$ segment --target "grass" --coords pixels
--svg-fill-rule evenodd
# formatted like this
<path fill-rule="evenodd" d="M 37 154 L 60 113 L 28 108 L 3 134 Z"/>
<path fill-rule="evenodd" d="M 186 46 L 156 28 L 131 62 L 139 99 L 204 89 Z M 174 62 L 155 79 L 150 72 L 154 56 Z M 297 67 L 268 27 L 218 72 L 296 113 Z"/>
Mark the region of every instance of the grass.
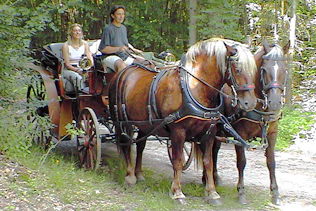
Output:
<path fill-rule="evenodd" d="M 291 107 L 285 107 L 283 110 L 283 115 L 281 119 L 279 120 L 278 129 L 278 135 L 276 145 L 276 150 L 283 150 L 287 148 L 292 144 L 293 144 L 293 135 L 297 134 L 302 130 L 306 131 L 310 130 L 310 125 L 312 125 L 315 121 L 315 113 L 311 112 L 300 112 L 295 105 Z"/>
<path fill-rule="evenodd" d="M 270 202 L 269 192 L 268 189 L 260 191 L 246 187 L 249 204 L 247 206 L 243 206 L 237 203 L 236 195 L 237 193 L 235 185 L 219 187 L 217 189 L 222 198 L 223 205 L 219 207 L 210 206 L 204 202 L 204 189 L 203 185 L 193 183 L 183 184 L 183 191 L 187 197 L 187 205 L 178 205 L 171 201 L 168 194 L 171 182 L 165 175 L 155 172 L 155 169 L 144 169 L 144 174 L 146 181 L 137 183 L 134 187 L 126 187 L 124 184 L 124 166 L 122 160 L 115 156 L 106 158 L 105 163 L 100 170 L 96 172 L 79 169 L 75 166 L 76 158 L 72 157 L 67 157 L 57 152 L 51 152 L 48 156 L 44 164 L 39 166 L 39 160 L 43 155 L 43 151 L 33 146 L 31 155 L 18 162 L 38 172 L 37 177 L 30 174 L 33 170 L 19 175 L 19 180 L 23 181 L 28 188 L 28 191 L 19 191 L 19 185 L 13 182 L 10 188 L 21 195 L 28 194 L 29 197 L 34 197 L 38 195 L 47 196 L 53 195 L 66 204 L 76 205 L 78 209 L 82 208 L 80 204 L 89 204 L 89 210 L 210 210 L 241 210 L 245 209 L 256 210 L 261 210 L 266 209 Z"/>

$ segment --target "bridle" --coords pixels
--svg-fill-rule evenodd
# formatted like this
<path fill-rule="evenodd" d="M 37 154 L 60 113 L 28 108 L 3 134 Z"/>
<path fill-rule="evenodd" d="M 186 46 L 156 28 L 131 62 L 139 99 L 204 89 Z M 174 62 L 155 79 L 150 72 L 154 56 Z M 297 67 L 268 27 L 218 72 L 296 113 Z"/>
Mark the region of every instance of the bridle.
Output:
<path fill-rule="evenodd" d="M 231 57 L 231 56 L 226 59 L 228 60 L 227 67 L 227 74 L 228 74 L 227 78 L 231 83 L 230 87 L 231 86 L 234 96 L 233 100 L 232 98 L 232 104 L 230 104 L 234 107 L 236 106 L 238 102 L 237 91 L 248 91 L 253 90 L 255 89 L 255 85 L 254 83 L 250 83 L 241 85 L 238 85 L 235 78 L 234 77 L 232 73 L 232 62 L 238 62 L 237 57 L 235 56 Z"/>
<path fill-rule="evenodd" d="M 259 99 L 259 101 L 263 103 L 262 109 L 266 109 L 267 107 L 268 102 L 267 97 L 267 92 L 271 89 L 278 89 L 282 90 L 282 97 L 284 97 L 286 92 L 286 84 L 288 77 L 288 71 L 286 68 L 284 71 L 285 76 L 284 77 L 284 81 L 281 83 L 276 80 L 271 81 L 270 83 L 266 83 L 266 82 L 264 79 L 264 72 L 267 72 L 265 68 L 264 67 L 260 67 L 260 80 L 263 88 L 262 88 L 263 100 Z M 266 56 L 263 56 L 262 59 L 265 60 L 280 61 L 284 61 L 287 59 L 283 58 L 275 58 L 277 59 L 270 58 Z"/>

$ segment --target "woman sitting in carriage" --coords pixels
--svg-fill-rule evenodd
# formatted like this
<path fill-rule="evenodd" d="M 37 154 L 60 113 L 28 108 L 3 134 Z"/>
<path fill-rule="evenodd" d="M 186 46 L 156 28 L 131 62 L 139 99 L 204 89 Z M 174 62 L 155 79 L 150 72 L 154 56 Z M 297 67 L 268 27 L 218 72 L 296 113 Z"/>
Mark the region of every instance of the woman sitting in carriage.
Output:
<path fill-rule="evenodd" d="M 87 42 L 83 40 L 83 36 L 82 29 L 81 25 L 77 24 L 72 24 L 69 28 L 69 34 L 67 42 L 64 43 L 62 47 L 62 55 L 64 60 L 65 68 L 67 68 L 63 70 L 64 86 L 65 91 L 75 91 L 77 86 L 79 91 L 85 88 L 84 80 L 82 76 L 83 72 L 79 66 L 79 62 L 82 58 L 84 54 L 91 62 L 93 66 L 93 60 L 92 55 L 89 49 L 89 46 Z"/>

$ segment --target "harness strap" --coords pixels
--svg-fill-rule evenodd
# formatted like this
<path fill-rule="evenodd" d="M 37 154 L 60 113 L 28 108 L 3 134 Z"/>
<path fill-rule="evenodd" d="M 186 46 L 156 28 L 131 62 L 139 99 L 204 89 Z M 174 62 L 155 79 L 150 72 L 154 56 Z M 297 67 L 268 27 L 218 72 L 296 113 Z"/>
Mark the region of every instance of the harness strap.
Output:
<path fill-rule="evenodd" d="M 158 73 L 158 74 L 154 76 L 150 86 L 149 92 L 148 107 L 149 113 L 150 111 L 151 108 L 158 119 L 160 116 L 157 110 L 155 94 L 155 91 L 160 80 L 163 76 L 169 69 L 164 69 L 159 72 Z M 151 121 L 150 119 L 149 121 Z"/>
<path fill-rule="evenodd" d="M 255 86 L 252 82 L 251 84 L 239 85 L 237 89 L 237 90 L 244 91 L 248 91 L 256 89 L 255 88 Z"/>
<path fill-rule="evenodd" d="M 266 121 L 261 127 L 261 144 L 264 150 L 265 149 L 267 148 L 269 144 L 268 145 L 267 132 L 267 128 L 268 124 Z"/>
<path fill-rule="evenodd" d="M 236 138 L 240 145 L 244 147 L 248 150 L 252 149 L 251 148 L 251 147 L 248 143 L 244 141 L 242 137 L 235 131 L 227 119 L 224 115 L 220 115 L 220 120 L 223 124 L 223 126 L 224 130 L 234 137 L 235 138 Z"/>
<path fill-rule="evenodd" d="M 151 131 L 141 138 L 137 139 L 136 140 L 131 137 L 126 133 L 125 133 L 120 134 L 126 137 L 134 143 L 137 143 L 145 140 L 151 135 L 155 133 L 156 131 L 164 126 L 173 122 L 177 119 L 176 118 L 174 115 L 170 115 L 166 117 L 162 120 L 162 121 L 158 126 L 153 128 Z M 139 122 L 137 121 L 120 121 L 121 126 L 122 128 L 122 124 L 126 123 Z M 120 145 L 130 145 L 130 143 L 122 144 L 121 142 Z M 155 121 L 161 121 L 161 119 L 157 120 Z M 146 123 L 148 123 L 147 121 Z"/>
<path fill-rule="evenodd" d="M 282 84 L 282 86 L 279 82 L 275 81 L 273 81 L 268 84 L 264 84 L 264 85 L 263 89 L 266 90 L 268 90 L 274 88 L 278 88 L 282 90 L 283 91 L 285 86 Z"/>
<path fill-rule="evenodd" d="M 147 67 L 145 62 L 148 61 L 147 62 L 148 64 L 152 64 L 147 60 L 144 61 L 144 62 L 140 63 L 136 62 L 138 63 L 132 63 L 131 66 L 134 66 L 139 67 L 148 71 L 156 73 L 159 73 L 159 71 L 158 71 L 155 69 L 154 69 Z"/>
<path fill-rule="evenodd" d="M 281 110 L 277 111 L 270 112 L 268 111 L 260 111 L 256 109 L 253 110 L 248 112 L 244 112 L 243 110 L 239 109 L 236 113 L 226 118 L 233 124 L 234 124 L 240 121 L 241 120 L 247 120 L 258 124 L 266 122 L 268 123 L 273 122 L 281 118 L 282 113 Z"/>

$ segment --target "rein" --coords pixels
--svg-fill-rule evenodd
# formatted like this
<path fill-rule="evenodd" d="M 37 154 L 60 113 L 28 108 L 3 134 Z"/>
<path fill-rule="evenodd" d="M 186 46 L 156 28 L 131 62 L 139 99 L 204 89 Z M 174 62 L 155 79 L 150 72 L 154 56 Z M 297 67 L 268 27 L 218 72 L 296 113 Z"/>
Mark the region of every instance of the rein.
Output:
<path fill-rule="evenodd" d="M 211 85 L 203 80 L 197 77 L 191 73 L 186 69 L 182 66 L 181 67 L 182 69 L 191 76 L 203 84 L 213 89 L 221 94 L 227 98 L 233 99 L 235 98 L 225 93 Z"/>

